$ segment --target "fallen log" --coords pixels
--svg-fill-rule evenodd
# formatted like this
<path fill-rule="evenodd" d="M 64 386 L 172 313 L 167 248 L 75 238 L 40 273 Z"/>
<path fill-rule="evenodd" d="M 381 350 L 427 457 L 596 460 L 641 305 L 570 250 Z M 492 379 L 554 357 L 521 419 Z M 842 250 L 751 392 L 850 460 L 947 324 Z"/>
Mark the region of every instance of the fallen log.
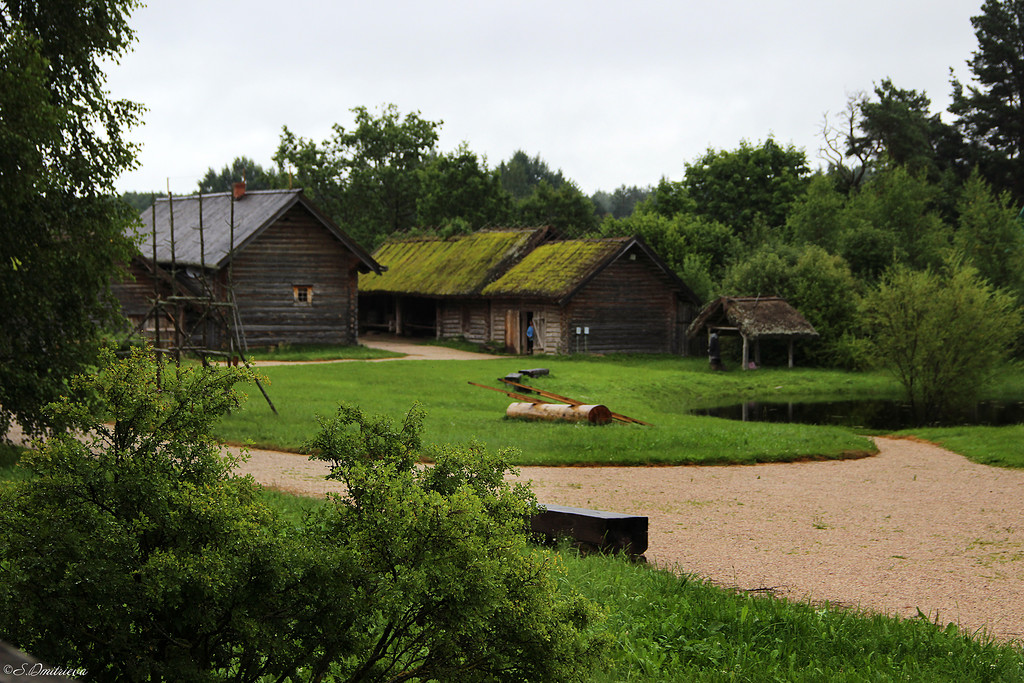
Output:
<path fill-rule="evenodd" d="M 583 405 L 583 403 L 574 399 L 526 385 L 516 381 L 505 378 L 499 378 L 500 381 L 523 390 L 534 392 L 543 397 L 563 402 L 572 405 Z M 611 413 L 613 419 L 623 422 L 638 424 L 646 426 L 651 426 L 649 423 L 617 413 Z"/>
<path fill-rule="evenodd" d="M 612 421 L 612 415 L 607 407 L 599 404 L 593 405 L 565 405 L 537 402 L 511 403 L 506 412 L 507 417 L 527 419 L 555 421 L 559 420 L 587 422 L 600 425 L 607 424 Z"/>

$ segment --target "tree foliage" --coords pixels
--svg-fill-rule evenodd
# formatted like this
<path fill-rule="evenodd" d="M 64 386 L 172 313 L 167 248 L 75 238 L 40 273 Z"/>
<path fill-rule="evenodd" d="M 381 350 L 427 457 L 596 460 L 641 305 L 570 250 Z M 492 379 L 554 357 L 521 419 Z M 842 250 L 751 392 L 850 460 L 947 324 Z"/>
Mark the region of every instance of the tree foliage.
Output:
<path fill-rule="evenodd" d="M 1018 298 L 1024 302 L 1024 220 L 1019 217 L 1017 207 L 1013 206 L 1008 192 L 995 196 L 987 182 L 975 171 L 964 186 L 958 205 L 958 223 L 954 238 L 955 247 L 977 268 L 980 275 L 997 287 L 1007 289 L 1017 294 Z"/>
<path fill-rule="evenodd" d="M 274 159 L 278 166 L 295 168 L 295 184 L 304 188 L 312 199 L 357 240 L 368 245 L 376 244 L 391 233 L 407 231 L 416 225 L 417 201 L 420 195 L 420 169 L 435 152 L 441 122 L 422 119 L 417 111 L 402 116 L 394 104 L 382 106 L 376 115 L 364 107 L 353 108 L 354 126 L 350 131 L 335 123 L 332 136 L 319 144 L 297 136 L 285 127 Z"/>
<path fill-rule="evenodd" d="M 650 186 L 644 187 L 622 185 L 610 193 L 598 191 L 590 198 L 599 214 L 608 215 L 614 218 L 624 218 L 632 214 L 637 205 L 647 200 L 653 190 Z"/>
<path fill-rule="evenodd" d="M 457 221 L 476 229 L 506 225 L 512 220 L 512 199 L 502 186 L 498 170 L 488 170 L 486 163 L 464 144 L 451 153 L 437 155 L 430 159 L 419 169 L 420 193 L 417 202 L 417 221 L 419 226 L 438 228 Z"/>
<path fill-rule="evenodd" d="M 913 173 L 922 175 L 936 182 L 945 171 L 953 169 L 963 152 L 962 143 L 955 128 L 943 122 L 939 114 L 931 112 L 931 101 L 924 92 L 897 88 L 887 77 L 874 87 L 874 98 L 860 97 L 856 105 L 859 112 L 858 129 L 851 132 L 848 142 L 848 155 L 870 159 L 875 168 L 892 163 L 906 168 Z"/>
<path fill-rule="evenodd" d="M 517 150 L 508 161 L 502 162 L 498 167 L 502 185 L 512 196 L 516 200 L 524 200 L 535 192 L 543 181 L 551 188 L 557 190 L 567 181 L 560 170 L 554 172 L 539 154 L 531 158 L 524 150 Z"/>
<path fill-rule="evenodd" d="M 730 267 L 722 288 L 730 294 L 753 296 L 782 296 L 812 324 L 820 335 L 816 343 L 806 345 L 813 360 L 824 363 L 846 363 L 842 343 L 844 333 L 849 331 L 854 321 L 857 283 L 844 259 L 812 243 L 801 246 L 789 245 L 763 247 L 749 257 Z"/>
<path fill-rule="evenodd" d="M 597 217 L 592 202 L 573 182 L 565 182 L 556 189 L 543 180 L 531 195 L 517 203 L 515 210 L 517 222 L 525 226 L 552 226 L 560 237 L 568 239 L 588 236 L 597 228 Z"/>
<path fill-rule="evenodd" d="M 136 147 L 123 136 L 138 119 L 141 106 L 107 96 L 101 64 L 121 57 L 134 39 L 127 17 L 137 4 L 132 0 L 71 2 L 59 0 L 43 3 L 0 1 L 0 148 L 0 214 L 4 219 L 0 237 L 0 317 L 4 322 L 0 337 L 0 430 L 14 417 L 31 433 L 46 426 L 42 407 L 61 393 L 67 379 L 91 362 L 103 327 L 119 321 L 108 285 L 134 249 L 127 233 L 136 213 L 113 194 L 114 179 L 134 165 Z"/>
<path fill-rule="evenodd" d="M 1013 296 L 984 281 L 973 266 L 951 259 L 939 269 L 913 270 L 905 265 L 898 265 L 887 271 L 880 283 L 864 297 L 859 307 L 859 321 L 867 346 L 868 360 L 890 371 L 903 385 L 906 397 L 923 421 L 937 420 L 951 407 L 974 404 L 980 391 L 1010 354 L 1023 330 L 1021 313 Z"/>
<path fill-rule="evenodd" d="M 782 147 L 769 137 L 761 146 L 754 146 L 744 139 L 736 150 L 710 150 L 692 163 L 687 163 L 683 183 L 690 199 L 696 203 L 696 211 L 704 217 L 730 226 L 741 238 L 746 239 L 756 232 L 757 225 L 775 229 L 784 225 L 790 205 L 806 188 L 808 170 L 805 153 L 791 145 Z"/>
<path fill-rule="evenodd" d="M 202 193 L 228 192 L 232 191 L 234 183 L 244 181 L 248 190 L 258 190 L 279 189 L 287 186 L 287 176 L 276 168 L 266 169 L 250 158 L 243 156 L 235 158 L 230 165 L 225 165 L 219 172 L 210 167 L 198 184 L 198 191 Z"/>
<path fill-rule="evenodd" d="M 73 395 L 52 406 L 54 418 L 86 438 L 59 433 L 26 460 L 36 477 L 0 489 L 0 637 L 47 661 L 84 668 L 98 680 L 157 681 L 374 681 L 433 680 L 460 681 L 584 681 L 604 642 L 592 633 L 596 608 L 557 581 L 552 553 L 527 546 L 524 523 L 536 503 L 526 487 L 507 484 L 508 457 L 473 446 L 425 450 L 419 441 L 423 412 L 413 409 L 400 426 L 343 406 L 307 444 L 350 491 L 320 506 L 298 526 L 285 524 L 261 500 L 253 480 L 232 474 L 238 459 L 223 453 L 210 434 L 211 424 L 242 401 L 234 385 L 250 376 L 246 370 L 159 365 L 138 349 L 128 360 L 106 355 L 100 373 L 75 381 Z M 417 465 L 427 455 L 436 463 L 425 470 Z"/>
<path fill-rule="evenodd" d="M 953 78 L 953 101 L 949 110 L 958 117 L 957 123 L 968 140 L 973 143 L 983 174 L 1000 191 L 1009 191 L 1017 203 L 1024 202 L 1024 169 L 1020 166 L 1024 156 L 1024 0 L 985 0 L 978 15 L 971 18 L 979 46 L 968 62 L 974 82 L 966 85 Z"/>

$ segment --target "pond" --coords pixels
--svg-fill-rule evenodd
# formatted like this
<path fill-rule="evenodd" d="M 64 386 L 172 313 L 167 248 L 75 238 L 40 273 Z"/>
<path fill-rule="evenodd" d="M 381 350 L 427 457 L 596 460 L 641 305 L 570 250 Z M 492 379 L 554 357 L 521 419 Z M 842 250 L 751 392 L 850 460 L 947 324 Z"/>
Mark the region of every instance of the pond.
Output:
<path fill-rule="evenodd" d="M 791 402 L 787 403 L 754 401 L 719 407 L 694 410 L 691 414 L 746 421 L 780 422 L 822 425 L 835 425 L 861 429 L 892 431 L 919 426 L 920 422 L 909 405 L 895 400 L 870 400 L 859 400 L 823 402 Z M 1005 426 L 1024 422 L 1024 401 L 984 401 L 971 408 L 952 415 L 936 424 L 944 426 L 961 425 L 978 425 Z"/>

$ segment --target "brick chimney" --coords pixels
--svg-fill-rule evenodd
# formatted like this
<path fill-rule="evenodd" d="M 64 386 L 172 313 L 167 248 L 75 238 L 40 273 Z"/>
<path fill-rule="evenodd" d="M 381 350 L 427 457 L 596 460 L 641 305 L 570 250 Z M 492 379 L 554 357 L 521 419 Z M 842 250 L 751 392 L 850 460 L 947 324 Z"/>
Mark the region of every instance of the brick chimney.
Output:
<path fill-rule="evenodd" d="M 246 183 L 244 180 L 241 182 L 237 182 L 233 183 L 233 195 L 235 200 L 242 198 L 246 193 Z"/>

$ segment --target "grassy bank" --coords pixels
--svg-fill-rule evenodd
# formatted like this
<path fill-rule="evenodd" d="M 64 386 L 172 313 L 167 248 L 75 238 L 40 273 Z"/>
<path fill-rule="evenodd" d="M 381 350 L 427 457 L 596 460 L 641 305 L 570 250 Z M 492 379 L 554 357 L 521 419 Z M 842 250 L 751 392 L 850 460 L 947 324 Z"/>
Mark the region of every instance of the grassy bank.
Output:
<path fill-rule="evenodd" d="M 313 361 L 336 360 L 362 360 L 400 357 L 405 355 L 364 346 L 338 345 L 334 346 L 326 345 L 301 345 L 281 344 L 276 346 L 252 348 L 246 356 L 259 361 Z"/>
<path fill-rule="evenodd" d="M 812 400 L 816 398 L 894 395 L 895 386 L 879 375 L 816 370 L 763 369 L 753 372 L 711 373 L 702 359 L 681 359 L 677 357 L 614 357 L 598 359 L 570 358 L 474 360 L 266 367 L 260 371 L 270 380 L 267 389 L 280 414 L 275 417 L 257 392 L 252 391 L 249 403 L 218 426 L 218 437 L 236 443 L 251 441 L 255 446 L 295 450 L 315 428 L 315 416 L 332 414 L 341 401 L 353 403 L 368 412 L 400 416 L 417 400 L 428 412 L 424 438 L 433 443 L 480 441 L 494 449 L 512 446 L 521 452 L 517 465 L 616 464 L 679 464 L 744 463 L 840 457 L 851 452 L 872 452 L 871 441 L 840 428 L 735 422 L 686 414 L 694 407 L 746 400 Z M 598 427 L 560 422 L 526 422 L 504 418 L 510 397 L 469 385 L 470 381 L 498 387 L 497 378 L 515 370 L 544 364 L 552 374 L 531 381 L 538 387 L 586 402 L 605 404 L 612 410 L 653 424 L 649 427 L 620 424 Z"/>
<path fill-rule="evenodd" d="M 604 607 L 608 616 L 604 626 L 615 641 L 609 665 L 595 680 L 611 682 L 639 681 L 1024 681 L 1024 651 L 1015 646 L 995 643 L 980 633 L 973 638 L 958 631 L 955 625 L 937 625 L 924 618 L 904 620 L 848 610 L 725 591 L 695 579 L 603 557 L 582 558 L 563 553 L 567 583 Z"/>

